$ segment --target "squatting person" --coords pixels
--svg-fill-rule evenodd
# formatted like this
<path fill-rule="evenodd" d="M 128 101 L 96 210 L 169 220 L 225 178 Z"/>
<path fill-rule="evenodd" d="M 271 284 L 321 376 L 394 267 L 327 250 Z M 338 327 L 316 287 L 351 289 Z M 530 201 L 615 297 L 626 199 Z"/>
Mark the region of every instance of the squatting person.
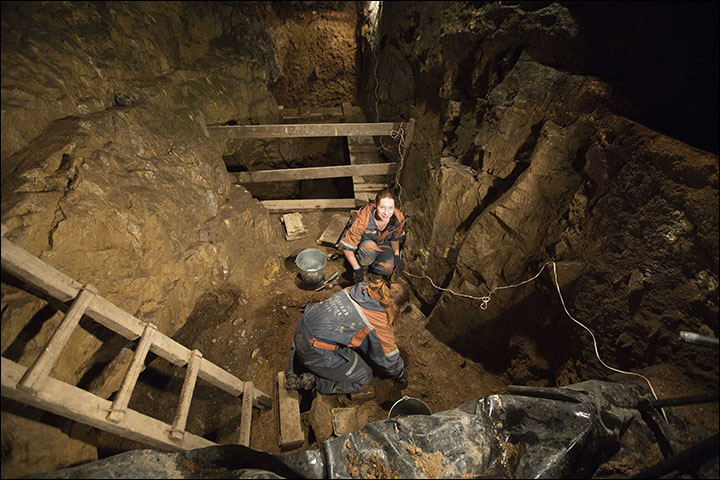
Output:
<path fill-rule="evenodd" d="M 381 190 L 376 194 L 375 201 L 361 208 L 353 222 L 339 242 L 343 248 L 345 256 L 353 269 L 353 278 L 354 284 L 367 279 L 367 271 L 388 277 L 394 272 L 402 272 L 404 268 L 404 263 L 400 255 L 400 243 L 405 235 L 403 230 L 405 219 L 402 213 L 395 207 L 398 202 L 397 198 L 392 188 L 388 187 Z"/>

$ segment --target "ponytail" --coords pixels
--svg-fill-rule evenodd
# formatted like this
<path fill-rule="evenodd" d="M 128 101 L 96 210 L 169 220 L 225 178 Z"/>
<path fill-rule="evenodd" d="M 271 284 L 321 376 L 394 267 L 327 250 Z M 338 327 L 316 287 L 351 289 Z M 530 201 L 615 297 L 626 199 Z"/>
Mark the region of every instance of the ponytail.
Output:
<path fill-rule="evenodd" d="M 379 279 L 368 282 L 368 288 L 370 296 L 378 300 L 387 313 L 388 319 L 388 324 L 392 327 L 401 312 L 401 308 L 404 308 L 409 303 L 409 293 L 406 287 L 400 283 L 391 284 L 382 279 Z"/>

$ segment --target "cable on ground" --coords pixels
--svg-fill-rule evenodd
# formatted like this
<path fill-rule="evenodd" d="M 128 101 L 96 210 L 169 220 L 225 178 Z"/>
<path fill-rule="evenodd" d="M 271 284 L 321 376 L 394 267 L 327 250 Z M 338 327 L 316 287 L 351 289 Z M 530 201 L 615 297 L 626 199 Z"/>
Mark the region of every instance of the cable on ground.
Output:
<path fill-rule="evenodd" d="M 416 278 L 427 278 L 436 289 L 446 291 L 454 295 L 481 301 L 480 308 L 486 310 L 491 296 L 495 291 L 517 287 L 527 283 L 536 279 L 548 265 L 552 265 L 553 280 L 562 305 L 565 312 L 568 317 L 587 331 L 591 335 L 593 342 L 595 354 L 600 363 L 607 368 L 615 372 L 628 375 L 633 375 L 642 378 L 648 385 L 656 401 L 659 399 L 649 379 L 641 374 L 622 370 L 612 367 L 605 363 L 600 357 L 596 338 L 592 331 L 586 326 L 574 318 L 569 312 L 564 301 L 557 278 L 556 263 L 553 261 L 547 261 L 540 269 L 536 275 L 531 278 L 516 284 L 504 286 L 496 287 L 489 292 L 487 296 L 474 296 L 455 292 L 450 289 L 437 286 L 429 276 L 425 275 L 418 276 L 405 271 L 406 275 Z M 663 408 L 659 409 L 667 422 L 667 416 Z"/>

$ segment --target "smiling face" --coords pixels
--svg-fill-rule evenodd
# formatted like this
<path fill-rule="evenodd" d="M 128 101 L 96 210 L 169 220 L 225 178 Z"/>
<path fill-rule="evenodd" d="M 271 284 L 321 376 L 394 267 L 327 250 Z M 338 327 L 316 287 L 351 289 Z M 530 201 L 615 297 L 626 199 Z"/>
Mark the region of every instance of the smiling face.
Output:
<path fill-rule="evenodd" d="M 382 198 L 376 205 L 376 218 L 384 222 L 388 221 L 392 216 L 394 212 L 395 204 L 394 200 L 391 198 Z"/>

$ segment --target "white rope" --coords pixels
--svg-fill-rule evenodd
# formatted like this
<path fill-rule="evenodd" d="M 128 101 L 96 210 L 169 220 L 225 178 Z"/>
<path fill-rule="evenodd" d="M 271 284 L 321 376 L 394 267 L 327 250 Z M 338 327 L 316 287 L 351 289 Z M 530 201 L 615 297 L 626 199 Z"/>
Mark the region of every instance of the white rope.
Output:
<path fill-rule="evenodd" d="M 555 261 L 549 261 L 544 264 L 535 276 L 531 278 L 516 284 L 494 288 L 489 292 L 487 296 L 478 297 L 455 292 L 450 289 L 440 287 L 435 284 L 431 278 L 426 275 L 418 276 L 405 271 L 405 274 L 415 278 L 427 278 L 436 289 L 447 291 L 454 295 L 473 299 L 481 301 L 480 308 L 485 311 L 490 300 L 491 295 L 498 290 L 512 288 L 525 284 L 536 279 L 548 265 L 552 265 L 553 269 L 553 279 L 564 310 L 568 317 L 587 331 L 591 335 L 596 356 L 602 365 L 611 370 L 618 373 L 637 376 L 643 379 L 648 385 L 655 399 L 659 400 L 657 395 L 649 379 L 638 373 L 621 370 L 610 366 L 603 361 L 600 357 L 596 338 L 592 331 L 586 326 L 574 318 L 569 312 L 565 304 L 557 278 L 556 265 Z M 667 421 L 667 415 L 662 407 L 660 410 Z"/>

